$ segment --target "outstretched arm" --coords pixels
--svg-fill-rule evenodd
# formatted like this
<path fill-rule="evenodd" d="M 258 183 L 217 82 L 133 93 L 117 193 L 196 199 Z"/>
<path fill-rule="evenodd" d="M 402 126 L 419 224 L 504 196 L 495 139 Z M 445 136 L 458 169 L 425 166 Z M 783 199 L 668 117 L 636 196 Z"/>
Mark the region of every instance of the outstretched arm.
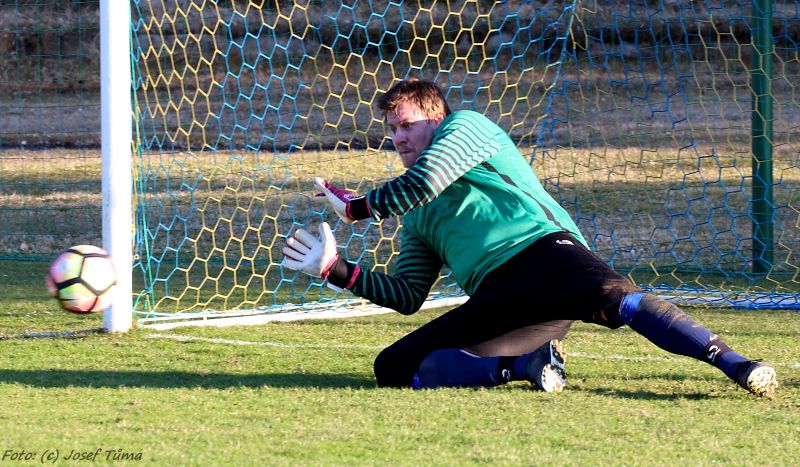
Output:
<path fill-rule="evenodd" d="M 442 263 L 434 253 L 420 240 L 403 228 L 401 249 L 398 257 L 394 274 L 390 275 L 361 269 L 358 265 L 345 261 L 336 254 L 331 254 L 329 247 L 333 240 L 326 223 L 320 229 L 322 239 L 317 239 L 303 229 L 299 230 L 288 242 L 284 250 L 284 266 L 326 279 L 333 286 L 350 289 L 353 293 L 378 305 L 387 307 L 407 315 L 412 314 L 420 308 L 439 275 Z"/>
<path fill-rule="evenodd" d="M 432 143 L 405 173 L 361 197 L 337 188 L 320 178 L 315 179 L 317 186 L 342 220 L 347 224 L 361 219 L 372 218 L 377 220 L 406 213 L 418 206 L 429 203 L 454 182 L 470 170 L 495 155 L 506 145 L 514 146 L 512 141 L 502 129 L 486 118 L 474 112 L 459 112 L 446 119 L 439 127 Z"/>
<path fill-rule="evenodd" d="M 426 204 L 434 199 L 451 184 L 470 170 L 495 155 L 501 148 L 501 142 L 510 141 L 502 129 L 489 120 L 473 112 L 458 112 L 442 123 L 438 129 L 433 142 L 404 174 L 369 192 L 364 197 L 348 200 L 348 215 L 355 220 L 367 218 L 382 219 L 388 217 L 401 215 L 420 205 Z"/>

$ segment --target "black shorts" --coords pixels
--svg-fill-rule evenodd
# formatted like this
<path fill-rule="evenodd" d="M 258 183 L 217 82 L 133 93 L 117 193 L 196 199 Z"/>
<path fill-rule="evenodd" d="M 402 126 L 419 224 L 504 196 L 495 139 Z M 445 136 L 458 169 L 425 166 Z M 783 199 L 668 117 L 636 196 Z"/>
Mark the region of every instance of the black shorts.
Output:
<path fill-rule="evenodd" d="M 544 342 L 564 337 L 572 321 L 579 320 L 595 323 L 614 328 L 621 326 L 622 322 L 602 320 L 600 310 L 608 310 L 604 315 L 613 319 L 621 301 L 626 294 L 641 291 L 632 282 L 612 269 L 568 233 L 553 233 L 542 238 L 487 275 L 476 291 L 467 302 L 440 316 L 386 348 L 375 361 L 375 373 L 380 386 L 408 386 L 421 361 L 434 350 L 455 348 L 471 350 L 480 355 L 518 355 L 532 351 Z"/>
<path fill-rule="evenodd" d="M 504 297 L 503 302 L 523 304 L 527 311 L 523 313 L 528 320 L 570 319 L 594 323 L 613 328 L 619 327 L 624 323 L 600 319 L 600 310 L 609 318 L 614 317 L 624 295 L 642 291 L 626 277 L 615 271 L 570 234 L 558 232 L 545 236 L 489 274 L 479 287 L 475 296 L 487 294 Z"/>

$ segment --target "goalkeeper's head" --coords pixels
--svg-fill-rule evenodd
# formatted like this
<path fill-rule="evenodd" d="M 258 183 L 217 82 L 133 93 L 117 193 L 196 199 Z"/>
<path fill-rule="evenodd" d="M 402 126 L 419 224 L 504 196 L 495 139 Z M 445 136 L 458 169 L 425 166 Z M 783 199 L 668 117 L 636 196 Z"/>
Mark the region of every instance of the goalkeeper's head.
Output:
<path fill-rule="evenodd" d="M 414 78 L 409 78 L 393 85 L 378 101 L 378 107 L 382 113 L 389 130 L 389 134 L 405 168 L 410 168 L 426 148 L 431 144 L 435 130 L 444 118 L 451 113 L 450 109 L 441 91 L 435 83 Z"/>
<path fill-rule="evenodd" d="M 443 118 L 452 113 L 439 87 L 433 82 L 411 77 L 401 81 L 395 84 L 384 94 L 378 100 L 377 104 L 384 117 L 396 112 L 399 106 L 404 103 L 410 103 L 420 110 L 423 115 L 429 119 Z"/>

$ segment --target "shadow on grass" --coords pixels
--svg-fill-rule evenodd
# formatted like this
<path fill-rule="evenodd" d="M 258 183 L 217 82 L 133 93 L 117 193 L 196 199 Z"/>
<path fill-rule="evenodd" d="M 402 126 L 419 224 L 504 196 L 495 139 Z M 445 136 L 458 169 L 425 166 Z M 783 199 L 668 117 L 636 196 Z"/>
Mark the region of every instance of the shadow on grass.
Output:
<path fill-rule="evenodd" d="M 778 373 L 778 377 L 779 383 L 778 392 L 781 388 L 785 389 L 792 388 L 800 388 L 800 380 L 796 379 L 782 379 L 781 375 L 782 374 Z"/>
<path fill-rule="evenodd" d="M 241 387 L 252 388 L 264 387 L 281 388 L 376 388 L 375 379 L 349 374 L 290 374 L 286 373 L 266 374 L 196 373 L 173 371 L 158 372 L 148 371 L 57 370 L 1 370 L 0 375 L 0 384 L 22 384 L 34 387 L 45 388 L 85 387 L 96 388 L 189 388 L 224 389 Z"/>
<path fill-rule="evenodd" d="M 585 390 L 599 396 L 623 399 L 655 401 L 664 400 L 707 400 L 715 397 L 707 393 L 659 393 L 648 391 L 623 391 L 603 389 L 596 389 L 592 390 Z"/>

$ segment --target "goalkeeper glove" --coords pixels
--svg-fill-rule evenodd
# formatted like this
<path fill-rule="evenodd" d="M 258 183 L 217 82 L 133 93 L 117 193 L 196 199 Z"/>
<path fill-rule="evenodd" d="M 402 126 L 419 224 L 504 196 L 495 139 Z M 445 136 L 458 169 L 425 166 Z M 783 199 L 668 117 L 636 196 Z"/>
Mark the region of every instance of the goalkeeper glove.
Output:
<path fill-rule="evenodd" d="M 338 259 L 335 239 L 328 224 L 324 222 L 317 227 L 321 236 L 320 240 L 304 229 L 300 229 L 287 239 L 286 245 L 283 249 L 284 258 L 281 264 L 290 269 L 299 271 L 316 277 L 327 278 L 328 274 Z"/>
<path fill-rule="evenodd" d="M 362 218 L 369 217 L 369 207 L 364 196 L 359 196 L 349 191 L 337 188 L 325 180 L 319 177 L 315 177 L 316 186 L 323 192 L 316 195 L 318 197 L 325 197 L 331 205 L 336 213 L 344 223 L 351 224 Z M 365 211 L 365 215 L 361 216 L 355 215 L 353 209 L 355 204 L 363 207 L 357 211 Z"/>

